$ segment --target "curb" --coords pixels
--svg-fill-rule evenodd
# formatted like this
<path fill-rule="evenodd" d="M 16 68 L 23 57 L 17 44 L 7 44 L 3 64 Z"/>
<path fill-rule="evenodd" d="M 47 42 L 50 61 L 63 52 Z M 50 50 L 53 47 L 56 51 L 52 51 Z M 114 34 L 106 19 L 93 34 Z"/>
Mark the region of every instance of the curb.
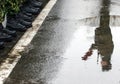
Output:
<path fill-rule="evenodd" d="M 44 8 L 36 18 L 33 22 L 32 24 L 33 26 L 27 30 L 24 34 L 16 44 L 11 50 L 8 54 L 9 55 L 0 66 L 0 84 L 3 84 L 5 80 L 10 74 L 17 63 L 20 59 L 21 57 L 20 53 L 24 51 L 27 46 L 29 45 L 33 38 L 37 33 L 37 32 L 40 28 L 42 24 L 52 8 L 55 4 L 57 1 L 58 0 L 50 0 L 46 5 Z"/>

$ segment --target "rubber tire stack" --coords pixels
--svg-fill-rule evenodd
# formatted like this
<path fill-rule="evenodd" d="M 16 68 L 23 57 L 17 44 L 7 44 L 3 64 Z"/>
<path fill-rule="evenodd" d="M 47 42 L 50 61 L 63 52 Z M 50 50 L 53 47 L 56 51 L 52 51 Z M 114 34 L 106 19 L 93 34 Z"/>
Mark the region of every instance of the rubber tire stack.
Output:
<path fill-rule="evenodd" d="M 7 42 L 11 42 L 13 41 L 16 36 L 17 38 L 17 32 L 25 32 L 28 28 L 32 27 L 32 23 L 36 17 L 41 11 L 49 0 L 27 0 L 25 3 L 24 2 L 20 8 L 20 11 L 16 14 L 12 15 L 8 15 L 7 20 L 7 27 L 5 28 L 4 29 L 1 23 L 0 26 L 0 49 L 2 49 L 6 46 L 3 44 Z"/>

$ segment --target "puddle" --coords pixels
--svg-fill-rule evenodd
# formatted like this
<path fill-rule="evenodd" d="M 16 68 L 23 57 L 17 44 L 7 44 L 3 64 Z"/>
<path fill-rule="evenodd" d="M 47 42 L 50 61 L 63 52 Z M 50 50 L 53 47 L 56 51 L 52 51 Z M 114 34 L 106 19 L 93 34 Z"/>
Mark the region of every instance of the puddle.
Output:
<path fill-rule="evenodd" d="M 71 42 L 66 52 L 63 57 L 67 59 L 63 61 L 63 64 L 57 75 L 56 79 L 54 80 L 53 84 L 119 84 L 120 78 L 120 74 L 119 76 L 120 70 L 120 62 L 119 64 L 120 55 L 119 57 L 120 51 L 119 53 L 120 47 L 120 40 L 118 40 L 120 36 L 120 32 L 119 34 L 120 28 L 115 27 L 111 27 L 111 33 L 109 31 L 105 37 L 103 33 L 103 37 L 101 34 L 101 38 L 107 38 L 108 42 L 105 42 L 108 44 L 102 45 L 101 44 L 102 48 L 101 53 L 100 52 L 98 57 L 98 48 L 97 48 L 92 51 L 92 55 L 88 57 L 88 58 L 86 61 L 82 60 L 82 58 L 89 49 L 90 49 L 91 45 L 95 43 L 94 34 L 95 36 L 95 27 L 89 27 L 81 26 L 80 29 L 75 32 L 74 37 Z M 106 67 L 102 67 L 103 65 L 105 66 L 106 64 Z M 111 41 L 111 36 L 112 34 L 112 39 Z M 107 67 L 107 63 L 108 61 L 108 65 Z M 104 55 L 104 57 L 101 56 Z M 105 51 L 102 51 L 103 50 Z"/>
<path fill-rule="evenodd" d="M 117 15 L 115 12 L 118 10 L 112 10 L 119 7 L 120 9 L 120 6 L 118 6 L 118 0 L 112 1 L 112 3 L 111 4 L 109 0 L 103 0 L 103 3 L 100 12 L 100 16 L 98 17 L 92 17 L 80 21 L 84 23 L 90 26 L 80 26 L 78 30 L 76 30 L 72 39 L 66 52 L 63 56 L 63 57 L 67 59 L 63 61 L 63 63 L 62 67 L 59 71 L 56 78 L 55 79 L 52 83 L 55 84 L 120 84 L 120 74 L 119 76 L 120 70 L 120 61 L 119 63 L 120 55 L 119 57 L 120 51 L 119 53 L 120 47 L 120 35 L 119 30 L 120 32 L 119 21 L 119 17 L 120 13 L 117 12 Z M 90 27 L 91 23 L 95 23 L 95 18 L 99 19 L 100 21 L 99 27 L 96 26 L 92 24 Z M 112 19 L 115 18 L 116 16 L 116 19 Z"/>

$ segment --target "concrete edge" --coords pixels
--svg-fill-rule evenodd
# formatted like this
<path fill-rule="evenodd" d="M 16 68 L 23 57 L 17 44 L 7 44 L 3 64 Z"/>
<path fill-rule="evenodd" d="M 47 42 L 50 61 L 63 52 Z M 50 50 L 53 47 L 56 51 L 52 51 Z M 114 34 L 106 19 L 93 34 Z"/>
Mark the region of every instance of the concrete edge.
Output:
<path fill-rule="evenodd" d="M 4 61 L 0 66 L 0 84 L 3 84 L 5 80 L 10 74 L 17 63 L 20 59 L 21 57 L 20 52 L 24 51 L 27 46 L 29 45 L 33 38 L 36 34 L 37 32 L 40 28 L 42 24 L 52 8 L 55 4 L 57 1 L 58 0 L 50 0 L 44 8 L 37 17 L 32 24 L 33 26 L 27 30 L 23 36 L 21 38 L 12 49 L 8 54 L 9 55 L 7 59 L 5 60 Z"/>

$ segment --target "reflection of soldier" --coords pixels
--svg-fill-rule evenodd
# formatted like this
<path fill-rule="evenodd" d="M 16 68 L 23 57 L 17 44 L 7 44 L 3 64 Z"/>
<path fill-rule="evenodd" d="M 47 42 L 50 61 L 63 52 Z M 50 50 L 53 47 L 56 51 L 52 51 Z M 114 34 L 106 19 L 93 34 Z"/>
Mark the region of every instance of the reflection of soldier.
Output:
<path fill-rule="evenodd" d="M 111 69 L 111 62 L 110 64 L 111 57 L 111 53 L 112 55 L 114 45 L 113 44 L 111 31 L 109 25 L 110 18 L 109 13 L 109 8 L 110 0 L 102 0 L 103 7 L 101 8 L 100 15 L 100 27 L 98 28 L 96 28 L 95 33 L 95 44 L 92 44 L 89 50 L 84 56 L 85 57 L 82 57 L 83 60 L 87 60 L 88 57 L 92 55 L 93 49 L 97 49 L 98 51 L 98 55 L 100 55 L 102 60 L 101 63 L 103 72 L 104 70 L 108 70 L 107 71 Z"/>
<path fill-rule="evenodd" d="M 88 57 L 92 55 L 93 49 L 97 49 L 98 51 L 98 53 L 101 57 L 102 61 L 101 62 L 103 72 L 105 70 L 110 70 L 111 68 L 111 62 L 110 64 L 111 57 L 111 53 L 112 55 L 114 45 L 113 44 L 111 32 L 110 28 L 96 28 L 95 33 L 95 43 L 91 45 L 90 49 L 89 50 L 84 56 L 85 57 L 82 57 L 83 60 L 87 60 Z"/>

